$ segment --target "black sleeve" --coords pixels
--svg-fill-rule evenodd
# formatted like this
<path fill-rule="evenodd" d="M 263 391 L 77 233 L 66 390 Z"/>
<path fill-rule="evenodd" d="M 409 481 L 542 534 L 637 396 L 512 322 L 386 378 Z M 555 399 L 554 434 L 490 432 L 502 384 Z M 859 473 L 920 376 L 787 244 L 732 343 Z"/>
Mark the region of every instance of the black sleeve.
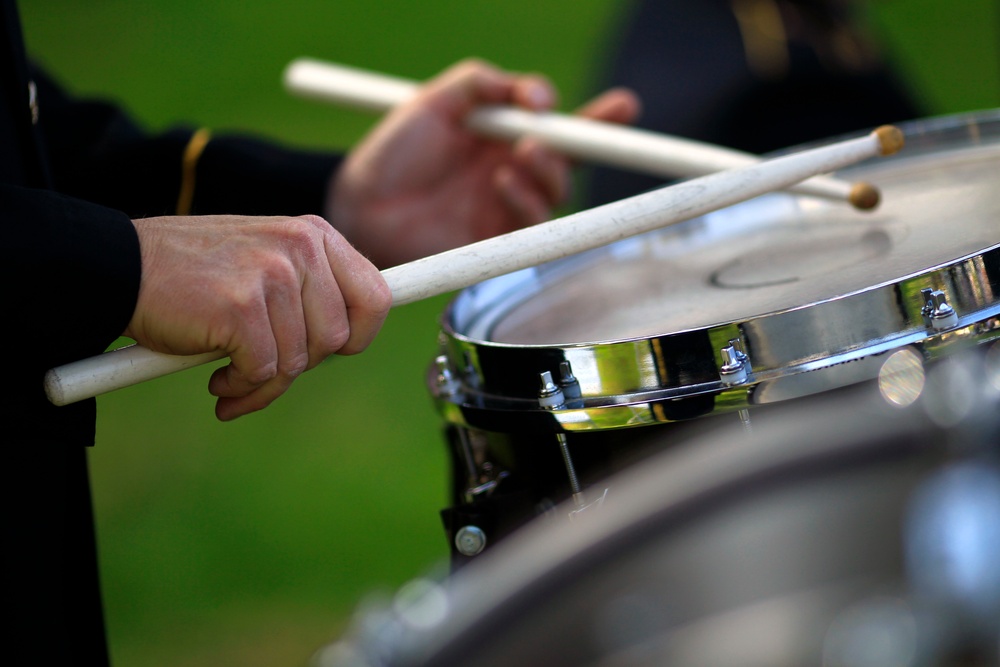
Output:
<path fill-rule="evenodd" d="M 185 153 L 195 128 L 182 126 L 154 135 L 148 134 L 117 106 L 101 100 L 77 99 L 68 95 L 37 66 L 33 73 L 37 85 L 40 114 L 53 185 L 59 191 L 123 211 L 132 218 L 176 214 Z M 340 156 L 331 153 L 296 150 L 248 135 L 217 134 L 207 143 L 194 168 L 192 214 L 293 215 L 322 212 L 328 180 L 339 164 Z"/>
<path fill-rule="evenodd" d="M 236 213 L 246 215 L 287 215 L 322 214 L 328 183 L 333 172 L 339 165 L 341 157 L 331 154 L 288 149 L 253 137 L 225 135 L 210 140 L 197 164 L 192 210 L 193 214 L 224 213 Z"/>
<path fill-rule="evenodd" d="M 3 286 L 5 352 L 10 360 L 14 395 L 3 403 L 16 422 L 31 414 L 33 439 L 64 441 L 69 437 L 93 438 L 93 400 L 61 408 L 52 407 L 44 397 L 43 376 L 49 368 L 100 353 L 120 335 L 131 319 L 138 292 L 141 271 L 138 239 L 129 217 L 118 211 L 45 190 L 0 184 L 0 211 L 5 236 L 0 282 Z"/>
<path fill-rule="evenodd" d="M 14 422 L 32 421 L 33 439 L 65 442 L 83 438 L 82 444 L 92 444 L 95 409 L 94 399 L 55 409 L 44 397 L 43 376 L 49 368 L 102 353 L 120 334 L 133 316 L 141 275 L 139 243 L 131 219 L 176 213 L 185 154 L 194 133 L 191 128 L 180 127 L 158 134 L 147 133 L 116 106 L 103 101 L 77 99 L 67 94 L 40 70 L 34 67 L 45 168 L 53 190 L 0 183 L 0 215 L 5 236 L 3 264 L 4 305 L 7 315 L 4 350 L 13 356 L 14 400 L 4 404 Z M 210 140 L 195 163 L 191 214 L 295 215 L 321 212 L 329 178 L 340 161 L 336 155 L 287 149 L 253 137 L 225 135 Z"/>

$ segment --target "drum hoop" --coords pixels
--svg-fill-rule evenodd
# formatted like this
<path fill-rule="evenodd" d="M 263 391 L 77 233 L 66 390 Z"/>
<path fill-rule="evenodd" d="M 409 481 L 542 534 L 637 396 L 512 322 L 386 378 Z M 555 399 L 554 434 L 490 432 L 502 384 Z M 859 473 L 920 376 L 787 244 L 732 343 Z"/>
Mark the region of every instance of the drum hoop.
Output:
<path fill-rule="evenodd" d="M 522 346 L 473 340 L 444 325 L 443 345 L 446 357 L 475 365 L 470 375 L 485 375 L 482 362 L 500 354 L 503 364 L 529 372 L 522 394 L 488 392 L 468 385 L 458 394 L 435 393 L 439 409 L 449 422 L 495 431 L 582 431 L 620 428 L 682 420 L 698 416 L 680 408 L 686 399 L 700 398 L 712 402 L 710 412 L 726 412 L 754 405 L 767 386 L 804 373 L 814 373 L 871 358 L 876 363 L 854 365 L 850 379 L 816 380 L 822 390 L 876 377 L 879 356 L 902 347 L 911 347 L 927 359 L 1000 337 L 1000 244 L 985 251 L 909 277 L 820 302 L 779 311 L 756 318 L 659 336 L 583 345 Z M 766 356 L 755 353 L 779 332 L 792 330 L 802 325 L 802 316 L 817 321 L 838 321 L 838 312 L 862 312 L 867 303 L 893 308 L 892 328 L 873 330 L 872 323 L 854 320 L 841 321 L 835 346 L 820 352 L 771 345 Z M 569 361 L 583 391 L 582 402 L 553 411 L 538 406 L 537 385 L 528 382 L 545 370 L 558 377 L 559 361 Z M 958 316 L 955 326 L 936 332 L 923 321 L 921 289 L 945 289 Z M 735 337 L 741 339 L 751 360 L 751 370 L 745 382 L 729 387 L 720 377 L 719 370 L 724 363 L 719 350 Z M 613 359 L 618 366 L 619 375 L 636 381 L 632 386 L 616 386 L 596 371 L 594 360 Z M 681 367 L 676 361 L 694 356 L 693 349 L 711 345 L 715 353 L 712 363 Z M 675 374 L 661 372 L 668 367 L 677 367 Z"/>

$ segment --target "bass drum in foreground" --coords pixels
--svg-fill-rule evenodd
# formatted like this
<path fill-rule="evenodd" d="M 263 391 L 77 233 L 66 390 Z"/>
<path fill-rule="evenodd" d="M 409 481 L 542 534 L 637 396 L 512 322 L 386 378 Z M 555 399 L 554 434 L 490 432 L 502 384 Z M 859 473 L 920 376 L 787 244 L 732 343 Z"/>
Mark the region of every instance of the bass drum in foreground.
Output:
<path fill-rule="evenodd" d="M 903 385 L 915 400 L 907 409 L 888 404 L 871 385 L 806 400 L 783 420 L 749 437 L 727 428 L 647 459 L 645 464 L 612 477 L 605 505 L 575 522 L 537 520 L 440 583 L 428 579 L 411 583 L 389 605 L 360 615 L 351 635 L 317 654 L 320 667 L 592 666 L 676 665 L 715 667 L 998 665 L 1000 647 L 1000 368 L 996 350 L 971 360 L 956 357 L 936 364 L 926 378 L 916 367 L 901 375 L 885 375 L 881 391 L 893 398 Z"/>
<path fill-rule="evenodd" d="M 443 514 L 458 565 L 552 505 L 575 494 L 581 509 L 601 499 L 600 479 L 633 462 L 651 439 L 655 448 L 684 439 L 634 428 L 736 411 L 756 421 L 761 407 L 873 379 L 886 355 L 906 348 L 925 361 L 997 338 L 1000 325 L 1000 111 L 902 124 L 907 144 L 900 153 L 838 173 L 840 179 L 870 181 L 884 193 L 879 209 L 861 213 L 842 203 L 778 193 L 591 252 L 482 283 L 459 294 L 444 316 L 440 355 L 429 373 L 429 385 L 446 425 L 454 459 L 453 506 Z"/>

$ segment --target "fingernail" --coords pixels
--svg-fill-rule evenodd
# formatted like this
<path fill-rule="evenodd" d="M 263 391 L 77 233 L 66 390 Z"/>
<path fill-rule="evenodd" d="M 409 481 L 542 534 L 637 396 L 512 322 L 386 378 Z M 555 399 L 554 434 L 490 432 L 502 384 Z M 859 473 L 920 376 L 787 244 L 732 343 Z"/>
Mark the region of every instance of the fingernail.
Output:
<path fill-rule="evenodd" d="M 529 87 L 529 96 L 533 106 L 540 107 L 549 107 L 553 105 L 554 99 L 552 92 L 549 88 L 543 85 L 537 84 Z"/>

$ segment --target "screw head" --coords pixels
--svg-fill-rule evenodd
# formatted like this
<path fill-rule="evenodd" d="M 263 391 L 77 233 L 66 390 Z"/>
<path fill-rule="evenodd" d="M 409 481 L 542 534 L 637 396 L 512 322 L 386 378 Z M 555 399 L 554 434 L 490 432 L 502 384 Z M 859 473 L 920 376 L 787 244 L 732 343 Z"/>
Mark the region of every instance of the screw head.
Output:
<path fill-rule="evenodd" d="M 457 550 L 463 555 L 468 556 L 474 556 L 482 552 L 486 545 L 486 535 L 478 526 L 471 525 L 461 527 L 457 532 L 454 539 Z"/>

